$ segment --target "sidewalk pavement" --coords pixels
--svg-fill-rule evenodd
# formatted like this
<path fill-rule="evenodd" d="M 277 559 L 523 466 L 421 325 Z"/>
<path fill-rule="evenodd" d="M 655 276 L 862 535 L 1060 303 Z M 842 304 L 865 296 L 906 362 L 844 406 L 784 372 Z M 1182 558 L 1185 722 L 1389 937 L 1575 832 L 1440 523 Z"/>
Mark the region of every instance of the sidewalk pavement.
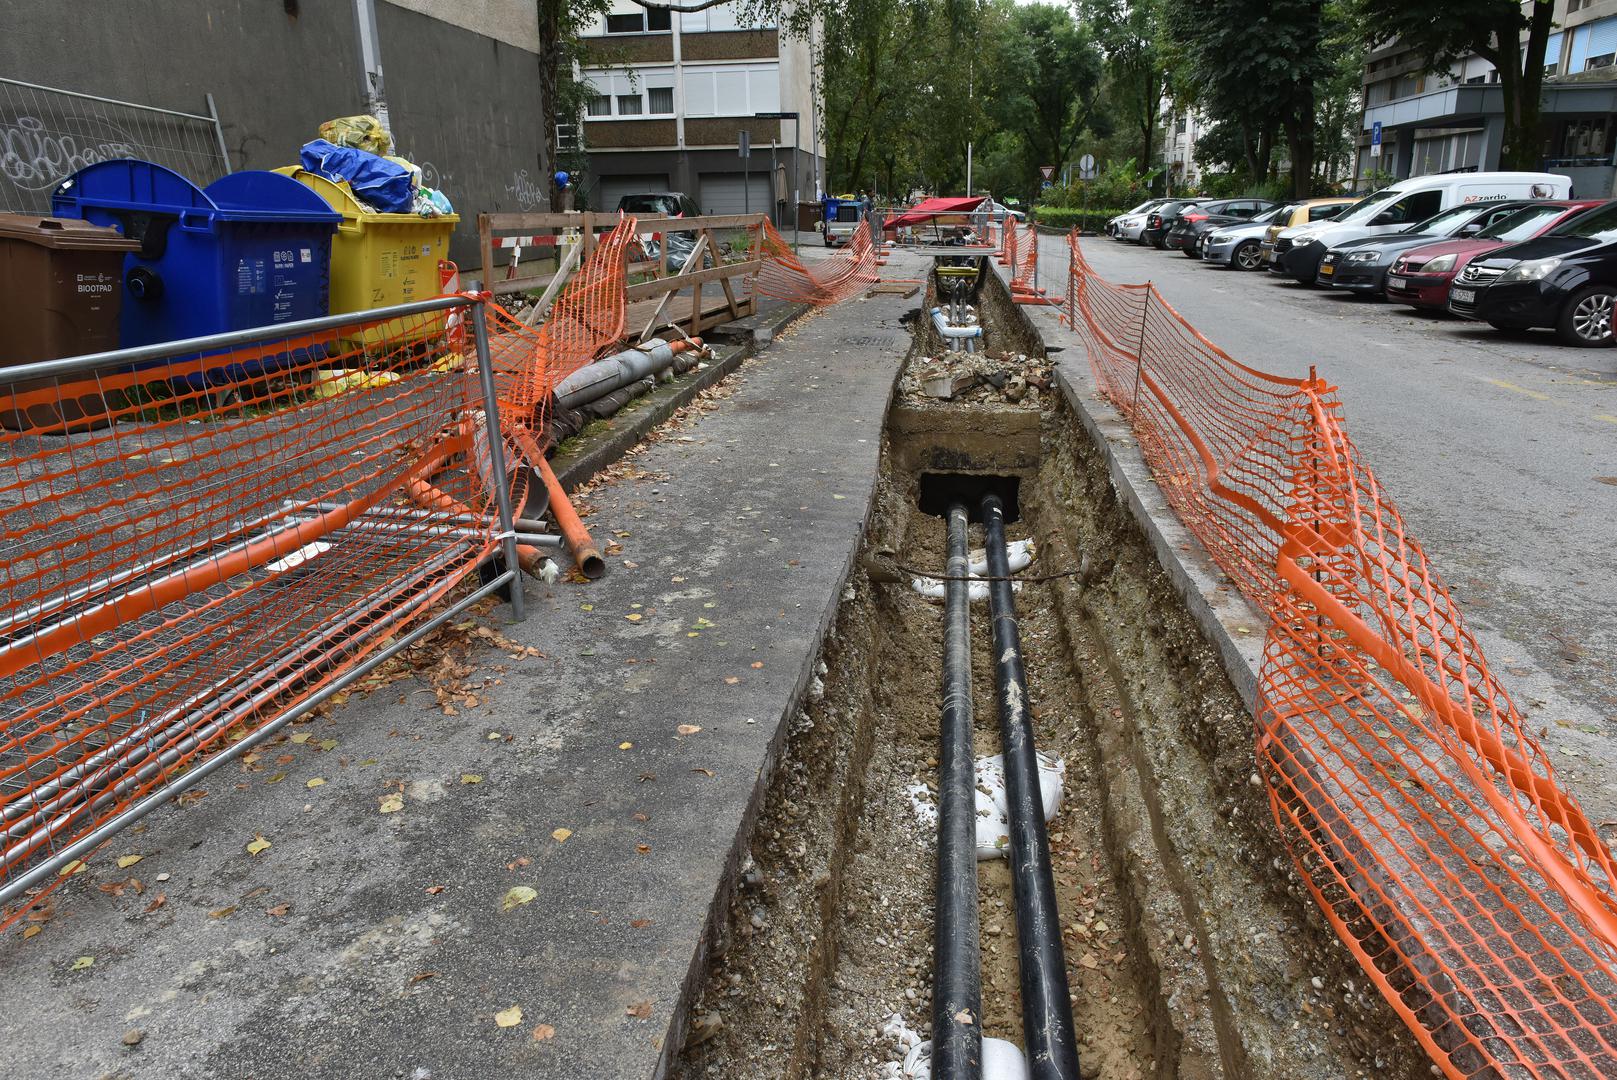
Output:
<path fill-rule="evenodd" d="M 883 294 L 813 314 L 719 389 L 730 397 L 648 446 L 587 498 L 597 541 L 613 545 L 607 577 L 591 585 L 528 583 L 528 621 L 510 626 L 502 606 L 492 625 L 541 656 L 515 659 L 516 646 L 477 648 L 468 682 L 493 681 L 443 707 L 418 680 L 398 681 L 293 730 L 308 737 L 271 747 L 255 767 L 232 766 L 206 784 L 207 794 L 151 816 L 54 895 L 54 915 L 31 940 L 12 932 L 0 950 L 0 976 L 11 989 L 2 1032 L 8 1073 L 20 1077 L 412 1078 L 650 1078 L 677 1048 L 683 996 L 701 975 L 704 925 L 759 801 L 831 620 L 869 511 L 889 395 L 909 339 L 898 319 L 916 301 Z"/>

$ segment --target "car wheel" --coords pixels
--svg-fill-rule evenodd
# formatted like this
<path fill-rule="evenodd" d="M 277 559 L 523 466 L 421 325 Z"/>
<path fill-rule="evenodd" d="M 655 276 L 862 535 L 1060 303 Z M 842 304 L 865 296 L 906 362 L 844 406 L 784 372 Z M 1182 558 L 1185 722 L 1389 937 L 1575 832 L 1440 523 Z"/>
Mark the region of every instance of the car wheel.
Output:
<path fill-rule="evenodd" d="M 1199 259 L 1200 255 L 1196 243 L 1192 242 L 1181 249 L 1182 253 L 1187 257 L 1193 259 Z"/>
<path fill-rule="evenodd" d="M 1257 269 L 1262 264 L 1262 254 L 1260 244 L 1256 241 L 1246 241 L 1238 246 L 1232 254 L 1232 265 L 1241 270 L 1248 271 Z"/>
<path fill-rule="evenodd" d="M 1570 345 L 1585 347 L 1610 346 L 1613 342 L 1613 323 L 1614 311 L 1617 307 L 1617 293 L 1605 286 L 1590 286 L 1576 293 L 1563 308 L 1556 327 L 1557 334 L 1561 341 Z"/>
<path fill-rule="evenodd" d="M 1158 250 L 1166 250 L 1167 246 L 1165 238 L 1157 238 L 1151 240 L 1151 244 Z"/>
<path fill-rule="evenodd" d="M 1488 324 L 1495 330 L 1508 335 L 1520 337 L 1527 334 L 1527 329 L 1518 325 L 1504 322 L 1492 319 L 1487 319 Z"/>

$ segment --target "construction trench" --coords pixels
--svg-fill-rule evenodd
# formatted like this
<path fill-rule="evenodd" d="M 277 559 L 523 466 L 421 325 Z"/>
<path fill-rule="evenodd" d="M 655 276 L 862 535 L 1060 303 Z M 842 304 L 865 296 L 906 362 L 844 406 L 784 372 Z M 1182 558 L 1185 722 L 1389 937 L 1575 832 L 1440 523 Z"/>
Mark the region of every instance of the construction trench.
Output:
<path fill-rule="evenodd" d="M 862 551 L 741 860 L 709 927 L 708 965 L 691 998 L 672 1077 L 884 1078 L 889 1077 L 1314 1078 L 1431 1076 L 1435 1069 L 1341 946 L 1293 870 L 1253 763 L 1253 719 L 1110 481 L 1105 460 L 1065 401 L 1033 324 L 986 266 L 975 278 L 969 312 L 951 293 L 968 274 L 930 274 L 911 325 L 913 336 L 884 432 L 882 470 Z M 937 879 L 946 664 L 946 590 L 967 584 L 913 579 L 960 577 L 960 551 L 950 572 L 949 512 L 957 505 L 971 518 L 965 545 L 984 557 L 986 498 L 1002 506 L 1012 558 L 1032 541 L 1032 562 L 1005 581 L 969 585 L 969 754 L 979 761 L 969 812 L 980 819 L 996 780 L 980 763 L 1001 751 L 1003 601 L 1011 600 L 1026 680 L 1026 716 L 1041 762 L 1031 804 L 1061 787 L 1059 806 L 1048 823 L 1015 820 L 973 860 L 957 833 L 942 888 Z M 1006 849 L 1044 832 L 1056 940 L 1018 929 L 1017 907 L 1040 894 L 1037 869 L 1015 885 Z M 930 1062 L 938 956 L 956 996 L 980 963 L 980 1006 L 940 1008 L 956 1063 Z M 1022 993 L 1058 989 L 1065 978 L 1071 1023 L 1057 1000 L 1027 1023 Z M 936 903 L 953 889 L 949 933 L 935 950 Z M 938 324 L 981 326 L 977 335 L 943 338 Z M 1038 953 L 1055 968 L 1024 972 L 1022 956 Z M 951 718 L 962 724 L 964 692 L 952 699 Z"/>

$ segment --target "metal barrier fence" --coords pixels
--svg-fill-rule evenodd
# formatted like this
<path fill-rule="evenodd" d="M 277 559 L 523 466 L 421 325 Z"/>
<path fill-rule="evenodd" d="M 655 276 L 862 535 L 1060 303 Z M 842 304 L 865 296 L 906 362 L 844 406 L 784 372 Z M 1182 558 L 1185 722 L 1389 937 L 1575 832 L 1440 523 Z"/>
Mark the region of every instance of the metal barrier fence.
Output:
<path fill-rule="evenodd" d="M 523 476 L 508 469 L 482 300 L 453 296 L 401 306 L 0 370 L 0 546 L 0 903 L 33 902 L 111 835 L 245 752 L 481 598 L 509 586 L 514 615 L 521 615 L 512 491 L 524 492 Z M 464 577 L 498 555 L 504 562 L 486 581 L 410 632 Z M 456 351 L 453 323 L 470 323 L 476 352 Z"/>
<path fill-rule="evenodd" d="M 167 166 L 203 187 L 231 171 L 219 119 L 210 93 L 205 97 L 209 115 L 193 114 L 52 88 L 0 77 L 0 211 L 50 214 L 50 197 L 58 184 L 83 166 L 114 158 L 143 158 Z"/>
<path fill-rule="evenodd" d="M 1237 363 L 1192 328 L 1151 285 L 1113 285 L 1089 268 L 1072 234 L 1065 317 L 1083 338 L 1100 387 L 1129 420 L 1166 499 L 1246 597 L 1270 617 L 1261 677 L 1256 753 L 1277 823 L 1325 916 L 1389 1004 L 1448 1077 L 1617 1077 L 1617 867 L 1596 829 L 1566 788 L 1462 621 L 1457 606 L 1343 428 L 1336 391 L 1320 378 L 1285 379 Z"/>

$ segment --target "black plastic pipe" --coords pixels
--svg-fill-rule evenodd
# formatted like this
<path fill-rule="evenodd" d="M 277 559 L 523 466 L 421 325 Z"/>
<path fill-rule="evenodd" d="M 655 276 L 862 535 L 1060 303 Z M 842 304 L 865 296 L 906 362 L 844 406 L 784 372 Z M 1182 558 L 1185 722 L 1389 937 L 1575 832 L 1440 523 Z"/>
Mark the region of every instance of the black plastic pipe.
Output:
<path fill-rule="evenodd" d="M 982 1047 L 978 893 L 976 858 L 976 825 L 969 587 L 968 512 L 958 502 L 949 507 L 942 707 L 940 737 L 938 850 L 935 907 L 932 1077 L 942 1080 L 980 1080 Z"/>
<path fill-rule="evenodd" d="M 1031 1080 L 1079 1080 L 1080 1072 L 1047 833 L 1043 813 L 1036 750 L 1029 711 L 1024 668 L 1004 534 L 1004 509 L 998 496 L 988 494 L 982 502 L 992 619 L 998 704 L 1009 816 L 1009 844 L 1018 938 L 1025 1048 Z"/>

